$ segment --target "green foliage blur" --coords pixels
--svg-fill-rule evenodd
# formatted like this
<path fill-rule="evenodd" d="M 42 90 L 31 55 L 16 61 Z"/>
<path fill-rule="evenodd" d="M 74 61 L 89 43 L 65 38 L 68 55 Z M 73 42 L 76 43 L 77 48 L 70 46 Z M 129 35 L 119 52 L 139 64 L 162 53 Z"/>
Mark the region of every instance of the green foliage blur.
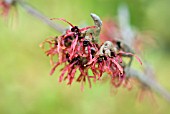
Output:
<path fill-rule="evenodd" d="M 0 86 L 0 114 L 114 114 L 166 114 L 170 113 L 170 103 L 157 94 L 153 93 L 155 102 L 152 102 L 152 98 L 146 95 L 140 103 L 137 98 L 137 96 L 139 91 L 136 85 L 130 92 L 126 88 L 112 89 L 109 81 L 103 82 L 98 82 L 90 89 L 87 84 L 84 92 L 80 91 L 80 83 L 74 83 L 70 86 L 67 86 L 65 82 L 61 83 L 58 83 L 59 69 L 53 76 L 49 76 L 49 74 L 51 67 L 49 63 L 49 59 L 39 47 L 40 43 L 49 36 L 55 36 L 60 34 L 35 18 L 28 14 L 20 7 L 18 7 L 18 16 L 10 16 L 9 20 L 4 20 L 0 17 Z M 61 0 L 29 0 L 28 2 L 50 18 L 64 18 L 76 25 L 84 25 L 82 24 L 92 25 L 93 21 L 89 15 L 92 12 L 98 14 L 103 19 L 111 17 L 116 20 L 117 16 L 117 10 L 120 4 L 124 3 L 128 4 L 131 17 L 131 24 L 140 31 L 151 31 L 156 40 L 156 46 L 149 48 L 145 55 L 148 61 L 154 66 L 158 82 L 163 86 L 170 91 L 170 86 L 168 77 L 170 64 L 169 58 L 170 38 L 169 26 L 170 20 L 169 6 L 170 2 L 169 0 Z M 65 25 L 63 22 L 56 22 Z"/>

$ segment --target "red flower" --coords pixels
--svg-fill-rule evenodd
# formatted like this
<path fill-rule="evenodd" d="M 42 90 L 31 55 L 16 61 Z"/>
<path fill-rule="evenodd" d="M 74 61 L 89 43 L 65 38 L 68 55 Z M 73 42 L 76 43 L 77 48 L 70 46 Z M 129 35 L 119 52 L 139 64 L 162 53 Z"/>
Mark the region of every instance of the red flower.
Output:
<path fill-rule="evenodd" d="M 98 45 L 94 42 L 92 42 L 92 37 L 89 33 L 88 35 L 86 30 L 95 28 L 95 26 L 85 27 L 80 29 L 76 26 L 74 26 L 70 23 L 64 19 L 58 19 L 66 22 L 72 27 L 71 29 L 66 31 L 66 33 L 61 36 L 54 38 L 51 40 L 48 39 L 44 42 L 43 42 L 41 46 L 42 46 L 46 43 L 48 43 L 50 45 L 50 49 L 46 51 L 47 56 L 50 56 L 51 58 L 51 63 L 54 63 L 54 66 L 50 74 L 52 75 L 54 72 L 57 66 L 64 63 L 65 65 L 65 66 L 62 70 L 59 80 L 60 81 L 68 79 L 68 84 L 72 84 L 72 82 L 75 77 L 74 78 L 77 69 L 79 69 L 81 72 L 80 76 L 77 79 L 78 82 L 82 81 L 82 83 L 86 81 L 86 77 L 87 78 L 91 88 L 91 85 L 90 78 L 93 78 L 88 75 L 88 71 L 87 67 L 83 66 L 88 63 L 87 62 L 91 60 L 98 49 Z M 54 62 L 52 58 L 54 56 L 57 55 L 59 59 L 58 62 Z M 65 77 L 65 75 L 67 71 L 67 75 Z"/>
<path fill-rule="evenodd" d="M 0 3 L 0 7 L 2 11 L 1 14 L 2 15 L 5 17 L 9 14 L 9 9 L 10 11 L 11 6 L 15 4 L 15 1 L 13 0 L 1 0 Z"/>

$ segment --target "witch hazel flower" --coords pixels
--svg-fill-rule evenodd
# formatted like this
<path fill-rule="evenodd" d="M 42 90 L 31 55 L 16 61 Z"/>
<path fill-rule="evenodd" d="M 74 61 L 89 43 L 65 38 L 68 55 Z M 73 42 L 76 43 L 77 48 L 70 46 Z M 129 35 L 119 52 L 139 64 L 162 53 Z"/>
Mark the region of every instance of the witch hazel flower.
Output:
<path fill-rule="evenodd" d="M 117 55 L 117 49 L 113 47 L 115 46 L 113 44 L 111 41 L 107 41 L 102 45 L 101 45 L 100 49 L 94 58 L 90 61 L 89 61 L 88 65 L 90 65 L 93 73 L 98 76 L 98 79 L 100 79 L 104 73 L 106 73 L 110 76 L 111 80 L 111 83 L 116 87 L 120 86 L 125 77 L 124 72 L 123 66 L 120 64 L 123 62 L 121 57 L 118 53 Z M 97 74 L 96 72 L 97 69 Z"/>
<path fill-rule="evenodd" d="M 15 0 L 0 0 L 0 12 L 1 10 L 0 14 L 5 17 L 8 15 L 11 8 L 15 3 Z"/>
<path fill-rule="evenodd" d="M 50 61 L 53 66 L 50 75 L 54 73 L 56 69 L 59 65 L 63 64 L 64 66 L 61 70 L 61 74 L 59 77 L 59 82 L 62 82 L 63 80 L 67 80 L 67 84 L 70 85 L 75 81 L 80 82 L 81 84 L 81 88 L 83 91 L 83 86 L 87 81 L 89 85 L 91 88 L 92 84 L 91 81 L 95 82 L 96 80 L 100 80 L 102 77 L 104 73 L 106 73 L 111 77 L 111 81 L 114 86 L 116 87 L 120 86 L 125 77 L 124 71 L 124 67 L 122 64 L 122 56 L 123 52 L 119 53 L 117 53 L 117 49 L 115 47 L 112 42 L 108 41 L 100 45 L 97 41 L 101 27 L 102 24 L 99 17 L 95 14 L 91 14 L 91 16 L 95 22 L 95 26 L 90 26 L 82 28 L 80 28 L 77 26 L 72 25 L 71 23 L 66 20 L 62 18 L 54 18 L 50 20 L 61 20 L 69 24 L 72 27 L 68 30 L 66 30 L 66 32 L 60 36 L 56 37 L 49 37 L 51 38 L 45 40 L 41 45 L 42 48 L 44 48 L 46 43 L 49 44 L 49 48 L 45 52 L 47 56 L 50 56 Z M 76 71 L 80 71 L 80 75 L 76 77 Z M 53 58 L 57 56 L 58 60 L 56 62 Z M 93 74 L 91 75 L 88 70 L 91 70 Z"/>
<path fill-rule="evenodd" d="M 57 55 L 59 60 L 56 63 L 52 60 L 52 63 L 55 63 L 54 66 L 50 74 L 52 75 L 54 72 L 56 68 L 59 65 L 64 63 L 65 64 L 65 68 L 62 69 L 62 71 L 61 75 L 59 79 L 60 83 L 63 79 L 67 79 L 69 80 L 68 84 L 71 84 L 75 74 L 77 68 L 78 69 L 81 71 L 82 71 L 80 75 L 77 80 L 78 81 L 84 80 L 85 82 L 85 76 L 89 77 L 88 75 L 88 71 L 84 66 L 94 55 L 96 50 L 98 50 L 98 45 L 91 41 L 92 37 L 91 35 L 86 32 L 88 31 L 86 30 L 95 28 L 95 26 L 91 26 L 82 28 L 80 29 L 76 26 L 74 26 L 70 23 L 64 19 L 59 18 L 58 20 L 62 20 L 66 22 L 72 27 L 71 29 L 66 31 L 65 34 L 62 35 L 58 37 L 53 38 L 51 41 L 48 39 L 40 45 L 43 47 L 45 43 L 48 43 L 50 48 L 50 49 L 46 51 L 47 56 L 50 56 L 51 58 L 52 59 L 53 57 L 53 56 Z M 64 74 L 67 72 L 68 75 L 64 78 Z M 89 84 L 90 82 L 88 78 Z"/>

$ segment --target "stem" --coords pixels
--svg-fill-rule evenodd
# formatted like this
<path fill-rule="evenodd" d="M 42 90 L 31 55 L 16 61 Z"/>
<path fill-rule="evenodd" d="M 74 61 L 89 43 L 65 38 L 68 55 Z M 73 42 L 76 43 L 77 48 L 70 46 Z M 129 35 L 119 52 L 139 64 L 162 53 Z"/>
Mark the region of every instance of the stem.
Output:
<path fill-rule="evenodd" d="M 147 76 L 143 73 L 137 70 L 130 68 L 129 68 L 126 70 L 124 71 L 130 75 L 126 76 L 129 77 L 135 78 L 141 82 L 143 84 L 152 89 L 160 95 L 164 97 L 164 98 L 170 102 L 170 93 L 165 89 L 158 83 L 153 79 L 148 76 Z"/>
<path fill-rule="evenodd" d="M 48 18 L 37 10 L 27 3 L 21 0 L 16 0 L 17 3 L 27 12 L 33 16 L 37 18 L 51 27 L 57 31 L 61 33 L 63 33 L 64 30 L 65 32 L 65 28 L 62 26 L 53 22 Z"/>

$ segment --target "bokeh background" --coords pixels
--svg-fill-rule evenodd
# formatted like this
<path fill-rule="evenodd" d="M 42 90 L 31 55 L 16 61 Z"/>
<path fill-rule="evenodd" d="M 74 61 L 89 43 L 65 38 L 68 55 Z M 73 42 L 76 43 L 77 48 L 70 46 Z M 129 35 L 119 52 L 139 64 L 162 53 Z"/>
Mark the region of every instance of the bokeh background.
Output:
<path fill-rule="evenodd" d="M 5 21 L 0 17 L 0 114 L 77 114 L 75 113 L 82 114 L 127 114 L 127 113 L 134 114 L 166 114 L 170 113 L 170 104 L 160 96 L 154 93 L 155 102 L 152 102 L 151 97 L 145 97 L 140 103 L 137 99 L 138 90 L 136 86 L 130 91 L 123 88 L 116 89 L 117 93 L 111 92 L 111 87 L 109 82 L 99 82 L 93 85 L 91 89 L 86 86 L 84 92 L 80 91 L 80 83 L 75 83 L 71 86 L 67 86 L 65 82 L 61 83 L 58 83 L 58 79 L 59 71 L 56 71 L 53 76 L 49 76 L 49 74 L 51 67 L 49 63 L 49 59 L 40 48 L 39 45 L 43 40 L 49 36 L 60 35 L 57 32 L 25 12 L 21 7 L 18 7 L 18 16 L 8 20 L 10 21 Z M 93 23 L 89 15 L 92 12 L 100 15 L 101 19 L 110 18 L 117 19 L 117 11 L 120 4 L 125 3 L 128 5 L 131 17 L 131 25 L 139 30 L 137 31 L 148 31 L 153 35 L 156 40 L 156 44 L 152 47 L 147 46 L 145 56 L 149 62 L 153 65 L 157 76 L 156 78 L 160 84 L 170 91 L 169 71 L 170 65 L 169 59 L 170 55 L 169 51 L 170 47 L 170 17 L 169 8 L 170 0 L 61 0 L 28 0 L 29 3 L 38 9 L 50 18 L 57 17 L 62 17 L 77 25 L 83 24 L 92 25 Z M 57 23 L 63 24 L 61 21 Z"/>

